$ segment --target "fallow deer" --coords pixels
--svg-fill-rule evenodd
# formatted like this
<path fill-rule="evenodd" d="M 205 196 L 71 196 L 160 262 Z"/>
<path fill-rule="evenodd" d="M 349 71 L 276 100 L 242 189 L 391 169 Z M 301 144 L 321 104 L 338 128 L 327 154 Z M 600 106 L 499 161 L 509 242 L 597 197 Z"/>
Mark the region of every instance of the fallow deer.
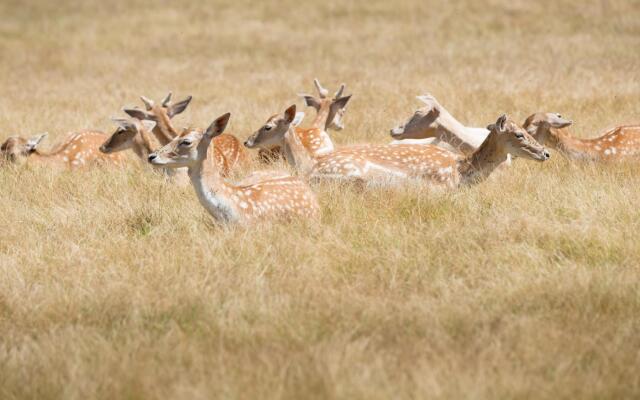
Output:
<path fill-rule="evenodd" d="M 100 148 L 101 152 L 108 154 L 130 149 L 141 158 L 144 163 L 148 163 L 148 156 L 160 147 L 155 142 L 149 132 L 156 123 L 148 120 L 131 120 L 115 118 L 113 119 L 118 126 L 112 135 L 103 144 Z M 231 135 L 223 134 L 213 139 L 214 147 L 214 152 L 209 162 L 215 163 L 218 170 L 224 177 L 228 176 L 231 172 L 232 167 L 238 164 L 238 159 L 229 160 L 220 148 L 232 148 L 234 143 L 238 144 L 237 139 Z M 171 176 L 181 175 L 180 169 L 173 169 L 167 174 Z M 186 182 L 185 180 L 179 179 L 180 182 Z M 184 169 L 184 173 L 186 178 L 186 169 Z M 189 127 L 184 130 L 191 130 Z"/>
<path fill-rule="evenodd" d="M 100 164 L 123 165 L 126 159 L 121 154 L 104 154 L 99 151 L 99 146 L 108 138 L 104 133 L 90 130 L 70 134 L 49 152 L 40 151 L 40 144 L 47 134 L 38 135 L 28 140 L 18 137 L 9 138 L 1 147 L 4 158 L 15 163 L 22 163 L 26 161 L 30 163 L 43 164 L 72 169 L 78 169 L 91 165 Z"/>
<path fill-rule="evenodd" d="M 480 182 L 490 175 L 500 164 L 507 160 L 509 154 L 542 162 L 550 157 L 548 151 L 533 139 L 525 130 L 503 115 L 493 124 L 487 127 L 490 133 L 478 149 L 469 155 L 463 156 L 432 145 L 382 145 L 340 149 L 324 157 L 317 159 L 310 173 L 311 177 L 318 179 L 332 179 L 370 183 L 389 183 L 399 179 L 416 178 L 428 181 L 433 184 L 455 187 L 460 185 Z"/>
<path fill-rule="evenodd" d="M 317 113 L 309 129 L 296 127 L 295 133 L 309 153 L 316 157 L 334 151 L 334 145 L 327 131 L 331 129 L 340 132 L 344 127 L 342 120 L 351 95 L 343 96 L 345 87 L 343 83 L 333 97 L 329 97 L 329 91 L 322 86 L 316 77 L 314 84 L 318 92 L 318 97 L 307 94 L 299 94 L 303 98 L 306 106 L 314 108 Z M 251 136 L 245 142 L 245 147 L 250 148 L 260 148 L 259 155 L 262 160 L 271 160 L 279 158 L 282 154 L 284 143 L 281 135 L 278 140 L 265 140 L 255 143 Z M 272 128 L 268 122 L 264 127 L 265 131 Z M 279 136 L 273 135 L 273 139 Z"/>
<path fill-rule="evenodd" d="M 484 128 L 466 127 L 456 119 L 429 93 L 416 98 L 425 104 L 419 109 L 401 125 L 391 129 L 390 134 L 393 139 L 393 144 L 403 144 L 405 140 L 412 140 L 406 144 L 431 144 L 438 145 L 443 142 L 463 154 L 471 154 L 481 145 L 490 132 Z"/>
<path fill-rule="evenodd" d="M 620 126 L 606 131 L 602 136 L 591 139 L 582 139 L 573 137 L 568 133 L 560 129 L 570 125 L 571 121 L 563 118 L 558 114 L 546 114 L 538 113 L 530 116 L 525 122 L 524 128 L 540 142 L 552 148 L 557 150 L 571 159 L 598 161 L 615 161 L 640 157 L 640 125 L 626 126 Z"/>
<path fill-rule="evenodd" d="M 303 180 L 290 176 L 275 176 L 244 185 L 236 185 L 226 182 L 220 175 L 214 164 L 205 162 L 211 152 L 210 147 L 213 138 L 223 133 L 231 115 L 227 113 L 215 120 L 206 131 L 190 130 L 182 133 L 171 142 L 149 156 L 149 161 L 155 166 L 175 168 L 186 167 L 193 186 L 200 202 L 215 219 L 222 223 L 250 223 L 264 219 L 288 219 L 295 217 L 315 219 L 319 218 L 320 210 L 315 195 Z"/>
<path fill-rule="evenodd" d="M 302 171 L 314 180 L 332 180 L 370 184 L 394 184 L 410 179 L 420 179 L 447 186 L 456 186 L 461 182 L 467 182 L 474 171 L 481 171 L 480 175 L 488 175 L 495 167 L 495 160 L 506 161 L 511 150 L 514 155 L 545 160 L 549 154 L 523 129 L 503 116 L 494 124 L 487 128 L 491 133 L 477 150 L 466 156 L 432 145 L 393 145 L 389 144 L 345 146 L 325 155 L 315 156 L 304 147 L 291 125 L 294 120 L 295 106 L 291 106 L 284 114 L 272 117 L 250 137 L 256 143 L 273 140 L 275 136 L 284 141 L 284 152 L 289 163 Z"/>
<path fill-rule="evenodd" d="M 192 100 L 192 96 L 189 96 L 185 99 L 176 103 L 171 102 L 172 94 L 170 91 L 158 105 L 152 100 L 144 96 L 139 96 L 147 110 L 141 110 L 137 108 L 124 108 L 123 111 L 131 117 L 141 120 L 148 120 L 157 123 L 152 132 L 160 144 L 164 145 L 170 142 L 170 141 L 179 134 L 172 124 L 172 118 L 181 113 L 186 109 Z"/>
<path fill-rule="evenodd" d="M 152 100 L 144 96 L 140 97 L 145 106 L 146 110 L 142 110 L 135 108 L 125 108 L 124 112 L 130 116 L 142 120 L 148 120 L 156 122 L 156 126 L 153 131 L 161 145 L 165 145 L 180 134 L 174 127 L 171 121 L 174 116 L 183 112 L 189 104 L 192 98 L 191 96 L 175 104 L 171 102 L 172 92 L 170 92 L 158 105 Z M 218 163 L 221 173 L 226 176 L 233 169 L 247 165 L 249 159 L 245 149 L 237 138 L 230 134 L 225 134 L 215 139 L 216 149 L 214 160 Z"/>

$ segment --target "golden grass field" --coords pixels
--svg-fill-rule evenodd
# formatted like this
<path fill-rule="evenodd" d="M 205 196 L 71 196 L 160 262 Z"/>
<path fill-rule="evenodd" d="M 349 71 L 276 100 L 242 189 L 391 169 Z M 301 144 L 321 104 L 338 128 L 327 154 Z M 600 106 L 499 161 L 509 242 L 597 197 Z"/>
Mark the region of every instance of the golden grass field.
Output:
<path fill-rule="evenodd" d="M 323 214 L 320 225 L 300 223 L 221 229 L 201 207 L 191 187 L 174 188 L 134 160 L 126 171 L 101 169 L 70 173 L 32 167 L 0 170 L 0 399 L 326 399 L 499 399 L 508 398 L 571 399 L 638 398 L 640 394 L 640 175 L 638 163 L 602 165 L 571 163 L 555 153 L 543 164 L 522 160 L 483 184 L 455 191 L 434 193 L 425 188 L 355 190 L 327 185 L 317 187 Z M 414 96 L 431 91 L 454 116 L 469 126 L 485 126 L 505 112 L 520 122 L 535 111 L 557 111 L 574 120 L 571 133 L 587 137 L 619 124 L 640 122 L 640 1 L 501 1 L 231 1 L 4 1 L 0 2 L 0 138 L 50 131 L 45 148 L 69 131 L 90 128 L 113 132 L 109 117 L 121 115 L 120 108 L 140 104 L 139 94 L 159 99 L 172 89 L 176 98 L 195 96 L 187 111 L 175 119 L 177 125 L 205 126 L 226 111 L 233 113 L 228 131 L 243 140 L 271 115 L 300 100 L 295 93 L 312 91 L 314 77 L 333 90 L 343 81 L 353 96 L 345 117 L 346 130 L 332 135 L 337 143 L 388 142 L 390 129 L 420 106 Z"/>

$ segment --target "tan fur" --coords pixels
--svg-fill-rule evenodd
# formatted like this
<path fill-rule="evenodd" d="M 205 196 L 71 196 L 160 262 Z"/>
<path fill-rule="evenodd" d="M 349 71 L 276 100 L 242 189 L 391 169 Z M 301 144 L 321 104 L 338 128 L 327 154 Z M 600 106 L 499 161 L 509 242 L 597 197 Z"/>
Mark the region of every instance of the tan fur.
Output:
<path fill-rule="evenodd" d="M 74 170 L 98 164 L 117 165 L 123 165 L 126 160 L 126 158 L 120 154 L 105 154 L 99 151 L 100 145 L 107 139 L 107 135 L 101 132 L 88 130 L 68 135 L 63 141 L 56 145 L 52 151 L 48 152 L 41 151 L 37 149 L 29 153 L 22 152 L 20 157 L 24 157 L 28 163 L 39 164 L 45 164 Z M 15 146 L 24 145 L 24 139 L 20 140 L 13 140 L 12 144 Z M 6 153 L 15 155 L 21 152 L 15 150 L 7 148 Z M 21 162 L 14 158 L 12 162 Z"/>
<path fill-rule="evenodd" d="M 538 140 L 542 143 L 558 151 L 572 159 L 578 159 L 598 161 L 617 161 L 627 159 L 636 159 L 640 157 L 640 125 L 620 126 L 606 131 L 602 136 L 591 139 L 582 139 L 571 136 L 568 132 L 553 127 L 542 121 L 539 114 L 534 114 L 525 121 L 524 127 Z"/>
<path fill-rule="evenodd" d="M 212 138 L 220 134 L 225 128 L 230 114 L 226 114 L 216 120 L 204 133 L 198 130 L 188 130 L 149 157 L 153 165 L 176 168 L 188 167 L 191 180 L 202 205 L 220 222 L 229 223 L 249 223 L 265 219 L 288 219 L 294 217 L 318 219 L 320 211 L 315 195 L 304 181 L 296 177 L 284 176 L 280 173 L 269 176 L 258 176 L 247 184 L 237 185 L 226 182 L 221 176 L 216 163 L 205 161 L 215 150 L 215 143 L 211 146 Z"/>

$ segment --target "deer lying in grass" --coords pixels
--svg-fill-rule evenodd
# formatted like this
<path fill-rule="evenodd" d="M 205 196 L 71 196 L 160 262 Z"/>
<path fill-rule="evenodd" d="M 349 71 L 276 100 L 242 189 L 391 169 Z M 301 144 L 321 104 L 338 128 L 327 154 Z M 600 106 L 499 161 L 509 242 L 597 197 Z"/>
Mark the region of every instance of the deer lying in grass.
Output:
<path fill-rule="evenodd" d="M 431 145 L 382 145 L 340 150 L 317 160 L 311 171 L 311 177 L 322 179 L 353 180 L 365 183 L 378 182 L 385 183 L 399 179 L 416 178 L 428 181 L 433 184 L 455 187 L 464 184 L 477 183 L 485 179 L 502 163 L 508 159 L 509 155 L 542 161 L 549 159 L 549 153 L 522 128 L 503 115 L 493 124 L 486 128 L 491 132 L 477 150 L 463 157 L 450 151 Z"/>
<path fill-rule="evenodd" d="M 312 155 L 317 156 L 329 153 L 334 150 L 334 146 L 327 132 L 330 129 L 340 132 L 344 127 L 342 120 L 351 96 L 342 96 L 346 85 L 342 84 L 333 97 L 329 97 L 329 91 L 322 86 L 316 77 L 314 84 L 318 92 L 318 97 L 306 94 L 301 94 L 306 106 L 314 108 L 317 113 L 309 129 L 296 127 L 302 120 L 297 121 L 295 131 L 303 145 Z M 277 159 L 283 155 L 284 142 L 281 135 L 270 135 L 270 137 L 255 143 L 252 135 L 244 143 L 247 148 L 259 148 L 260 160 L 270 160 Z M 268 131 L 273 125 L 268 122 L 264 128 Z M 274 115 L 271 119 L 278 116 Z"/>
<path fill-rule="evenodd" d="M 112 135 L 100 146 L 100 151 L 104 153 L 109 154 L 131 149 L 144 163 L 148 163 L 148 156 L 160 147 L 150 134 L 149 134 L 155 124 L 153 121 L 143 120 L 135 120 L 119 119 L 115 118 L 114 121 L 118 126 Z M 214 138 L 213 154 L 209 162 L 215 163 L 217 168 L 221 175 L 228 176 L 231 172 L 232 167 L 238 164 L 237 160 L 228 160 L 220 148 L 231 148 L 232 143 L 237 143 L 237 139 L 230 135 L 223 134 Z M 186 177 L 186 169 L 171 169 L 167 174 L 171 176 L 181 175 L 183 171 Z"/>
<path fill-rule="evenodd" d="M 192 98 L 191 96 L 175 104 L 171 102 L 172 93 L 170 91 L 167 96 L 158 104 L 144 96 L 140 96 L 145 106 L 146 110 L 142 110 L 135 108 L 125 108 L 124 112 L 134 118 L 156 122 L 156 127 L 152 130 L 161 145 L 165 145 L 175 138 L 179 133 L 174 127 L 171 121 L 174 116 L 183 112 L 189 104 Z M 216 146 L 214 159 L 223 175 L 228 175 L 232 169 L 246 165 L 249 159 L 245 149 L 237 138 L 229 133 L 216 138 L 215 142 Z"/>
<path fill-rule="evenodd" d="M 540 142 L 559 151 L 570 159 L 600 161 L 616 161 L 625 159 L 638 158 L 640 154 L 640 126 L 620 126 L 606 131 L 602 136 L 592 139 L 582 139 L 573 137 L 568 133 L 559 129 L 570 125 L 571 121 L 563 118 L 557 114 L 545 114 L 539 113 L 531 116 L 525 121 L 524 128 Z"/>
<path fill-rule="evenodd" d="M 470 154 L 480 146 L 489 134 L 489 129 L 466 127 L 456 119 L 430 94 L 416 97 L 425 104 L 419 109 L 401 125 L 390 130 L 390 134 L 394 140 L 391 144 L 428 144 L 439 145 L 443 142 L 455 150 L 463 154 Z"/>
<path fill-rule="evenodd" d="M 193 186 L 200 202 L 215 219 L 222 223 L 250 223 L 264 219 L 287 219 L 295 217 L 318 219 L 320 212 L 315 195 L 303 180 L 290 176 L 281 176 L 265 177 L 247 185 L 234 185 L 226 182 L 220 175 L 214 163 L 205 162 L 211 152 L 210 145 L 213 139 L 224 131 L 230 117 L 228 112 L 214 121 L 205 132 L 193 130 L 183 132 L 171 142 L 149 156 L 149 161 L 155 166 L 175 168 L 186 167 Z"/>
<path fill-rule="evenodd" d="M 291 109 L 295 110 L 292 105 L 283 115 L 271 118 L 269 123 L 274 127 L 267 131 L 263 125 L 253 136 L 255 141 L 259 141 L 266 135 L 278 134 L 284 137 L 285 145 L 284 151 L 290 163 L 305 171 L 313 180 L 331 180 L 353 182 L 364 184 L 393 184 L 411 179 L 426 180 L 432 184 L 453 187 L 467 183 L 474 183 L 486 178 L 501 163 L 505 161 L 510 153 L 517 156 L 543 161 L 549 158 L 548 152 L 530 136 L 527 132 L 505 116 L 500 117 L 496 123 L 488 127 L 490 133 L 480 147 L 471 154 L 464 156 L 433 145 L 365 145 L 340 148 L 326 155 L 315 157 L 307 152 L 290 125 L 293 120 Z"/>
<path fill-rule="evenodd" d="M 124 156 L 117 154 L 103 154 L 98 149 L 107 137 L 104 133 L 95 131 L 83 131 L 70 134 L 50 151 L 40 151 L 40 144 L 47 134 L 38 135 L 28 140 L 20 137 L 12 137 L 6 140 L 0 148 L 5 160 L 14 163 L 21 164 L 26 162 L 46 165 L 74 170 L 96 164 L 117 165 L 123 165 L 125 161 Z"/>

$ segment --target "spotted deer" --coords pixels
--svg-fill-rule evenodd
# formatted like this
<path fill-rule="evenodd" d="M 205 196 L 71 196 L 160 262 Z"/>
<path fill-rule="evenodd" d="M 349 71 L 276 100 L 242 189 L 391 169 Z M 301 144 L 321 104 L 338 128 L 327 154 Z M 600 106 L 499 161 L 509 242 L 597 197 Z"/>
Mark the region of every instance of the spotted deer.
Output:
<path fill-rule="evenodd" d="M 144 163 L 148 163 L 148 156 L 160 147 L 149 133 L 152 129 L 156 122 L 145 120 L 131 120 L 115 118 L 113 120 L 118 126 L 112 135 L 103 144 L 100 148 L 101 152 L 108 154 L 131 149 Z M 229 176 L 234 166 L 238 164 L 238 159 L 233 159 L 229 160 L 226 154 L 219 149 L 223 147 L 230 148 L 234 143 L 238 144 L 237 139 L 230 135 L 223 134 L 214 138 L 213 155 L 209 160 L 214 163 L 222 176 Z M 184 173 L 186 178 L 186 169 L 171 169 L 168 175 L 178 177 Z M 179 179 L 180 182 L 187 182 L 183 179 Z M 185 128 L 185 130 L 191 130 L 191 128 Z"/>
<path fill-rule="evenodd" d="M 201 204 L 218 222 L 226 224 L 235 223 L 247 224 L 266 219 L 288 219 L 296 217 L 300 218 L 319 219 L 320 210 L 315 195 L 304 181 L 296 177 L 276 175 L 272 177 L 267 176 L 244 185 L 236 185 L 226 182 L 221 176 L 214 163 L 205 162 L 211 152 L 210 145 L 213 139 L 224 131 L 231 115 L 227 113 L 215 120 L 204 132 L 197 130 L 184 131 L 171 142 L 149 156 L 149 161 L 155 166 L 175 168 L 186 167 L 193 187 Z"/>
<path fill-rule="evenodd" d="M 540 142 L 558 151 L 571 159 L 580 160 L 603 161 L 615 161 L 640 157 L 640 125 L 620 126 L 606 131 L 602 136 L 591 139 L 583 139 L 574 137 L 560 128 L 571 125 L 571 121 L 563 118 L 558 114 L 546 114 L 538 113 L 530 116 L 525 122 L 524 128 Z"/>
<path fill-rule="evenodd" d="M 170 91 L 158 105 L 152 100 L 144 96 L 140 96 L 146 110 L 142 110 L 137 108 L 124 108 L 123 111 L 131 117 L 141 120 L 147 120 L 155 122 L 156 124 L 152 132 L 160 144 L 164 145 L 170 142 L 178 133 L 172 122 L 173 117 L 185 111 L 192 99 L 192 96 L 189 96 L 185 99 L 176 103 L 171 102 L 172 94 Z"/>
<path fill-rule="evenodd" d="M 378 145 L 339 149 L 328 155 L 317 159 L 310 172 L 310 176 L 315 179 L 347 181 L 369 184 L 387 184 L 410 179 L 419 179 L 435 186 L 456 187 L 461 185 L 477 183 L 488 177 L 511 154 L 515 156 L 539 161 L 543 161 L 549 158 L 549 153 L 522 128 L 504 115 L 487 128 L 490 132 L 485 140 L 475 152 L 464 156 L 433 145 Z"/>
<path fill-rule="evenodd" d="M 329 91 L 321 85 L 317 77 L 314 81 L 314 85 L 318 93 L 318 97 L 307 94 L 299 94 L 304 100 L 306 106 L 314 108 L 317 112 L 310 128 L 305 128 L 295 127 L 295 134 L 299 137 L 302 144 L 312 155 L 317 156 L 328 153 L 334 150 L 334 145 L 327 131 L 330 129 L 337 131 L 344 129 L 344 124 L 342 120 L 351 95 L 343 96 L 345 86 L 343 83 L 333 97 L 329 97 Z M 244 143 L 247 148 L 260 148 L 259 155 L 262 160 L 269 160 L 276 159 L 283 155 L 282 151 L 284 144 L 280 136 L 280 140 L 274 140 L 255 142 L 252 135 Z M 270 125 L 266 124 L 264 129 L 270 129 Z M 276 118 L 275 114 L 272 118 Z"/>
<path fill-rule="evenodd" d="M 156 126 L 153 131 L 161 145 L 166 145 L 174 138 L 179 135 L 179 131 L 172 125 L 172 118 L 176 115 L 182 113 L 187 107 L 192 99 L 191 96 L 175 104 L 171 102 L 172 92 L 170 92 L 158 105 L 152 100 L 144 96 L 140 97 L 145 106 L 146 110 L 142 110 L 135 108 L 124 108 L 125 113 L 134 118 L 156 122 Z M 234 136 L 230 134 L 225 134 L 215 138 L 216 149 L 214 159 L 218 164 L 221 173 L 226 176 L 234 169 L 246 166 L 248 164 L 249 158 L 246 151 L 238 139 Z"/>
<path fill-rule="evenodd" d="M 20 137 L 11 137 L 2 144 L 1 149 L 5 159 L 11 162 L 20 164 L 25 162 L 39 164 L 44 164 L 73 170 L 97 164 L 114 165 L 123 165 L 127 159 L 119 154 L 103 154 L 98 149 L 107 137 L 104 133 L 88 130 L 70 134 L 50 151 L 40 151 L 40 144 L 48 134 L 38 135 L 28 140 Z"/>

